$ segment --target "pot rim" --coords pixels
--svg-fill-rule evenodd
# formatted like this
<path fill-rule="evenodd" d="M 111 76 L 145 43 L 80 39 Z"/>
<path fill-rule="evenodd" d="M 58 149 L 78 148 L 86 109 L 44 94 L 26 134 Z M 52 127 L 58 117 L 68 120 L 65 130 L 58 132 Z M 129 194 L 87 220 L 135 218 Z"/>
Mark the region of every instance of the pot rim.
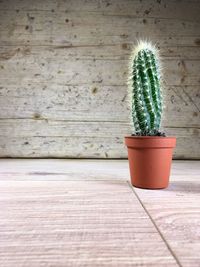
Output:
<path fill-rule="evenodd" d="M 138 139 L 160 139 L 158 138 L 163 139 L 176 139 L 176 137 L 174 136 L 126 136 L 123 138 Z"/>
<path fill-rule="evenodd" d="M 128 148 L 167 148 L 172 148 L 176 146 L 176 137 L 172 137 L 154 136 L 125 136 L 125 143 Z"/>

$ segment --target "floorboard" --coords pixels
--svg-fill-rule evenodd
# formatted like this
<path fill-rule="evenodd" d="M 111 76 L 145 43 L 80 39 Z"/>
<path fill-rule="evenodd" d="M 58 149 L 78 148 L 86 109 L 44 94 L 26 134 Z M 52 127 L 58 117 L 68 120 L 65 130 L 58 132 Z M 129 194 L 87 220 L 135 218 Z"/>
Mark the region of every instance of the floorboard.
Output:
<path fill-rule="evenodd" d="M 194 162 L 176 162 L 173 169 L 170 186 L 164 190 L 156 190 L 152 192 L 151 190 L 142 190 L 134 187 L 134 189 L 144 208 L 157 226 L 177 258 L 179 259 L 181 265 L 185 267 L 200 267 L 200 178 L 200 164 L 199 160 Z"/>
<path fill-rule="evenodd" d="M 35 160 L 9 159 L 0 159 L 0 266 L 7 267 L 38 267 L 43 266 L 48 267 L 89 266 L 153 266 L 157 267 L 186 266 L 196 267 L 200 265 L 200 208 L 199 183 L 200 163 L 196 161 L 173 161 L 173 166 L 170 187 L 165 190 L 144 190 L 132 188 L 128 182 L 129 178 L 128 164 L 127 160 L 65 160 L 39 159 Z"/>

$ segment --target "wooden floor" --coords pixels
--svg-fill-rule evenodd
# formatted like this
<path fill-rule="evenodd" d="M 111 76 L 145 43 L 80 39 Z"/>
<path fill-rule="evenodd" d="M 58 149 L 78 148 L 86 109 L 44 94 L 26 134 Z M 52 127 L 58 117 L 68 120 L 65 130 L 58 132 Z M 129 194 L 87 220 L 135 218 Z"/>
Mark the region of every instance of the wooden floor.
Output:
<path fill-rule="evenodd" d="M 168 189 L 162 190 L 144 190 L 132 188 L 129 183 L 128 163 L 124 160 L 46 160 L 42 159 L 32 160 L 1 159 L 0 165 L 0 266 L 5 267 L 61 267 L 68 267 L 79 266 L 83 267 L 110 266 L 116 267 L 139 266 L 169 267 L 173 266 L 200 267 L 200 161 L 174 161 L 171 177 L 171 183 Z"/>

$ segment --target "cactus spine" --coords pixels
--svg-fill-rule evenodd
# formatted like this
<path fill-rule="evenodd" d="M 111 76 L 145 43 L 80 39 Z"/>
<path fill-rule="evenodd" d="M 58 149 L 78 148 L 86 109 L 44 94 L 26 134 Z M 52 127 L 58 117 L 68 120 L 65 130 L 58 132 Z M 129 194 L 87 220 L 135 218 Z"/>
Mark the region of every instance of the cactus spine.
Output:
<path fill-rule="evenodd" d="M 145 42 L 142 42 L 138 44 L 131 57 L 130 68 L 129 86 L 131 98 L 131 115 L 135 130 L 136 134 L 141 135 L 158 135 L 160 127 L 162 111 L 162 99 L 160 87 L 160 70 L 157 52 L 156 48 L 149 43 Z"/>

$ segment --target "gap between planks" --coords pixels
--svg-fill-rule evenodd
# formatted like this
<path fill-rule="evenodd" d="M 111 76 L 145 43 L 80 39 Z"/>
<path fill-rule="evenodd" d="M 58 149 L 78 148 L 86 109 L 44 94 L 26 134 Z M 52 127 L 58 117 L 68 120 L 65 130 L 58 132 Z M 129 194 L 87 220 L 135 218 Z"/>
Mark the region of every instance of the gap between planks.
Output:
<path fill-rule="evenodd" d="M 127 183 L 138 200 L 140 204 L 143 208 L 145 212 L 153 224 L 155 228 L 165 244 L 169 251 L 171 255 L 172 255 L 179 267 L 183 267 L 182 266 L 178 258 L 170 246 L 160 230 L 156 223 L 150 214 L 142 201 L 139 197 L 135 190 L 134 189 L 134 188 L 130 183 L 128 180 Z"/>

